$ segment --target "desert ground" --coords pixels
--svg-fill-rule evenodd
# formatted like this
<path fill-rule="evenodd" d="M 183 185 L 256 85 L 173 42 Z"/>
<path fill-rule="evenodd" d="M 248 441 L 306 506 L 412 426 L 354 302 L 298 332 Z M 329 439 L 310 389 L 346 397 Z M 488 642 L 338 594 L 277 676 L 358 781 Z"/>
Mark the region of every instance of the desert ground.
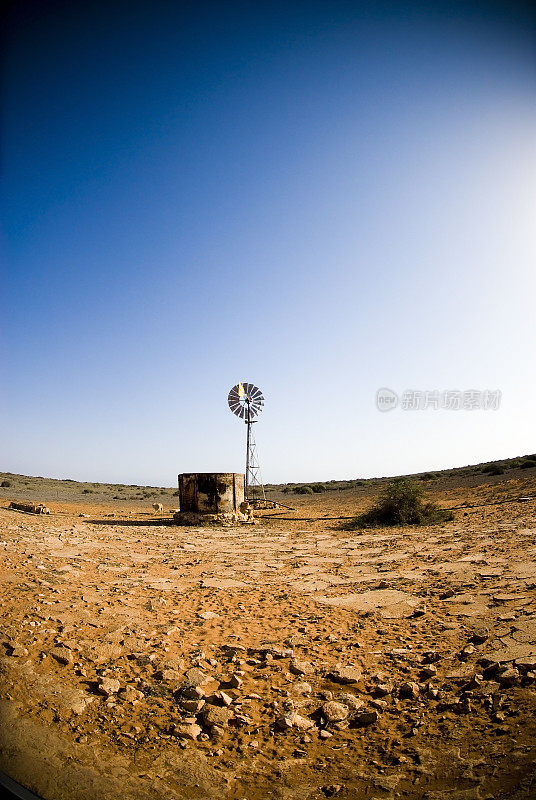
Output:
<path fill-rule="evenodd" d="M 337 485 L 309 496 L 273 488 L 271 497 L 293 507 L 259 515 L 254 525 L 184 527 L 173 524 L 170 511 L 179 504 L 173 489 L 114 486 L 7 476 L 0 494 L 0 550 L 2 557 L 0 592 L 0 769 L 47 800 L 281 799 L 318 800 L 328 797 L 374 800 L 535 800 L 536 788 L 536 467 L 513 467 L 494 476 L 475 467 L 435 474 L 422 480 L 428 495 L 443 507 L 453 509 L 454 520 L 439 525 L 347 530 L 345 519 L 366 508 L 379 492 L 381 480 Z M 52 514 L 40 517 L 8 509 L 10 500 L 44 501 Z M 164 514 L 155 517 L 151 502 L 163 502 Z"/>

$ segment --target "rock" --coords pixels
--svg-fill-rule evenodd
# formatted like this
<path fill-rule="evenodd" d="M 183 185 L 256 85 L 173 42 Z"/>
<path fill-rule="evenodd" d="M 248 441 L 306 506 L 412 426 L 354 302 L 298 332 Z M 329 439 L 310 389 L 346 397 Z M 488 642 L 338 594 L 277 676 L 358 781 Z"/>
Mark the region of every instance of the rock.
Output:
<path fill-rule="evenodd" d="M 523 658 L 515 661 L 516 667 L 522 672 L 536 671 L 536 658 Z"/>
<path fill-rule="evenodd" d="M 210 676 L 208 676 L 198 668 L 194 667 L 186 671 L 185 676 L 185 684 L 191 686 L 197 686 L 202 687 L 214 679 Z"/>
<path fill-rule="evenodd" d="M 288 658 L 292 658 L 293 654 L 293 649 L 290 648 L 288 649 L 273 647 L 263 648 L 261 650 L 265 655 L 270 655 L 274 658 L 281 659 Z"/>
<path fill-rule="evenodd" d="M 85 710 L 88 704 L 92 702 L 94 698 L 80 694 L 79 696 L 73 698 L 69 706 L 70 710 L 75 714 L 78 715 L 82 714 Z"/>
<path fill-rule="evenodd" d="M 321 729 L 319 733 L 319 737 L 322 739 L 327 739 L 332 737 L 333 735 L 332 733 L 324 729 Z"/>
<path fill-rule="evenodd" d="M 127 702 L 141 701 L 145 696 L 143 692 L 137 689 L 130 685 L 127 686 L 119 690 L 118 694 L 121 699 Z"/>
<path fill-rule="evenodd" d="M 461 660 L 465 660 L 475 653 L 475 649 L 474 645 L 469 643 L 462 650 L 459 656 Z"/>
<path fill-rule="evenodd" d="M 424 616 L 426 612 L 426 606 L 423 606 L 420 608 L 415 609 L 410 618 L 418 618 Z"/>
<path fill-rule="evenodd" d="M 196 723 L 182 723 L 174 726 L 173 733 L 176 737 L 181 738 L 192 740 L 196 740 L 202 732 L 202 728 Z"/>
<path fill-rule="evenodd" d="M 432 664 L 427 664 L 422 667 L 421 673 L 422 672 L 423 677 L 429 678 L 433 677 L 438 674 L 437 673 L 437 668 Z"/>
<path fill-rule="evenodd" d="M 488 628 L 484 626 L 478 626 L 473 629 L 471 638 L 472 642 L 476 644 L 482 644 L 488 639 L 490 634 Z"/>
<path fill-rule="evenodd" d="M 423 660 L 425 664 L 429 664 L 434 663 L 440 660 L 441 656 L 437 651 L 432 650 L 430 651 L 426 651 L 423 655 Z"/>
<path fill-rule="evenodd" d="M 224 728 L 228 725 L 229 721 L 234 715 L 232 710 L 226 707 L 221 707 L 208 704 L 204 706 L 202 713 L 203 722 L 208 727 L 216 726 Z"/>
<path fill-rule="evenodd" d="M 383 697 L 388 695 L 393 692 L 393 686 L 388 683 L 381 683 L 373 687 L 372 691 L 373 697 Z"/>
<path fill-rule="evenodd" d="M 285 714 L 280 715 L 276 718 L 275 723 L 277 727 L 283 730 L 291 729 L 293 724 L 295 713 L 291 711 Z"/>
<path fill-rule="evenodd" d="M 364 706 L 364 701 L 361 699 L 350 693 L 341 693 L 336 698 L 337 702 L 341 703 L 353 711 L 357 711 Z"/>
<path fill-rule="evenodd" d="M 120 691 L 120 684 L 119 680 L 113 678 L 105 677 L 100 680 L 97 688 L 99 693 L 107 697 L 116 693 Z"/>
<path fill-rule="evenodd" d="M 327 677 L 333 681 L 343 684 L 350 684 L 357 683 L 361 680 L 362 676 L 361 670 L 352 666 L 341 666 L 337 665 L 329 672 Z"/>
<path fill-rule="evenodd" d="M 190 713 L 197 714 L 205 705 L 205 701 L 202 699 L 185 699 L 180 701 L 180 707 L 186 711 Z"/>
<path fill-rule="evenodd" d="M 198 614 L 197 615 L 198 618 L 203 620 L 206 621 L 214 619 L 219 617 L 219 614 L 215 612 L 209 611 L 205 611 L 207 612 L 202 612 Z"/>
<path fill-rule="evenodd" d="M 196 700 L 205 697 L 205 693 L 204 689 L 200 686 L 195 685 L 183 684 L 176 693 L 176 696 L 181 699 L 183 698 Z"/>
<path fill-rule="evenodd" d="M 293 727 L 294 727 L 300 730 L 309 730 L 314 727 L 314 722 L 311 720 L 296 713 L 293 720 Z"/>
<path fill-rule="evenodd" d="M 321 787 L 321 790 L 326 797 L 332 797 L 340 793 L 344 787 L 338 784 L 332 784 Z"/>
<path fill-rule="evenodd" d="M 229 681 L 230 686 L 233 688 L 240 689 L 243 684 L 243 680 L 240 676 L 235 673 L 231 677 Z"/>
<path fill-rule="evenodd" d="M 419 696 L 420 688 L 418 684 L 414 682 L 409 681 L 402 684 L 399 689 L 399 693 L 400 697 L 415 699 Z"/>
<path fill-rule="evenodd" d="M 503 686 L 512 686 L 518 681 L 519 677 L 519 671 L 514 668 L 509 668 L 497 676 L 497 681 Z"/>
<path fill-rule="evenodd" d="M 13 657 L 23 657 L 28 655 L 28 650 L 21 645 L 15 643 L 10 645 L 9 655 Z"/>
<path fill-rule="evenodd" d="M 65 647 L 55 647 L 50 651 L 50 655 L 57 661 L 62 664 L 66 665 L 73 662 L 73 656 L 71 650 Z"/>
<path fill-rule="evenodd" d="M 387 701 L 380 699 L 374 699 L 370 701 L 370 705 L 375 709 L 379 711 L 383 711 L 387 706 L 388 705 Z"/>
<path fill-rule="evenodd" d="M 322 713 L 328 723 L 338 722 L 344 720 L 348 717 L 349 711 L 347 706 L 335 701 L 327 701 L 321 708 Z"/>
<path fill-rule="evenodd" d="M 307 718 L 303 717 L 296 712 L 292 710 L 276 718 L 276 725 L 282 730 L 287 730 L 292 728 L 296 728 L 300 730 L 308 730 L 314 727 L 314 722 Z"/>
<path fill-rule="evenodd" d="M 236 712 L 234 718 L 235 723 L 245 726 L 249 726 L 254 724 L 254 719 L 249 716 L 245 714 Z"/>
<path fill-rule="evenodd" d="M 309 661 L 304 661 L 292 660 L 289 666 L 289 670 L 292 674 L 297 675 L 311 675 L 314 671 L 313 665 Z"/>
<path fill-rule="evenodd" d="M 183 658 L 177 657 L 172 658 L 168 658 L 162 665 L 162 670 L 172 670 L 176 672 L 180 673 L 184 670 L 185 666 L 185 662 Z"/>
<path fill-rule="evenodd" d="M 175 684 L 179 683 L 182 678 L 179 672 L 173 669 L 164 669 L 156 673 L 157 679 L 162 680 L 168 683 Z"/>
<path fill-rule="evenodd" d="M 379 716 L 377 710 L 369 711 L 358 712 L 352 719 L 353 724 L 359 726 L 367 726 L 374 723 L 378 720 Z"/>
<path fill-rule="evenodd" d="M 233 655 L 239 653 L 246 653 L 247 650 L 246 647 L 237 643 L 226 643 L 221 646 L 221 649 L 228 655 Z"/>
<path fill-rule="evenodd" d="M 218 725 L 211 725 L 209 733 L 210 733 L 210 737 L 215 740 L 219 739 L 223 737 L 225 732 L 224 731 L 223 727 L 222 727 Z"/>
<path fill-rule="evenodd" d="M 312 688 L 310 684 L 306 682 L 299 682 L 294 685 L 294 689 L 297 693 L 302 694 L 309 694 L 312 692 Z"/>

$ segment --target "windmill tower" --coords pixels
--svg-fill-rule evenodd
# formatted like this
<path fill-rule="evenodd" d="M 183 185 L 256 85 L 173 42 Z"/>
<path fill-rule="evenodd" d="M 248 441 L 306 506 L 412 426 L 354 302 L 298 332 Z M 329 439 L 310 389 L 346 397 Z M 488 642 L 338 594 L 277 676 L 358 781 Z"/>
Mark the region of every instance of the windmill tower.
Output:
<path fill-rule="evenodd" d="M 230 390 L 228 397 L 228 403 L 230 408 L 239 418 L 244 419 L 247 429 L 246 458 L 245 485 L 245 500 L 256 500 L 257 491 L 259 499 L 266 500 L 258 458 L 253 426 L 264 405 L 264 398 L 260 389 L 250 383 L 239 383 Z"/>

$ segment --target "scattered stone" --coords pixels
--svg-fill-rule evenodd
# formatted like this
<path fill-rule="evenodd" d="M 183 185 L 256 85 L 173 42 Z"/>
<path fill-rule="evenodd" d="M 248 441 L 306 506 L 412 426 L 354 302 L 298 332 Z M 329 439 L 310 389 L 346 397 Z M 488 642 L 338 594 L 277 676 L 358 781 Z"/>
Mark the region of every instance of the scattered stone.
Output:
<path fill-rule="evenodd" d="M 357 683 L 361 680 L 362 676 L 361 670 L 352 666 L 343 666 L 337 665 L 329 672 L 327 677 L 333 681 L 343 684 L 350 684 Z"/>
<path fill-rule="evenodd" d="M 28 655 L 28 650 L 24 647 L 18 644 L 10 645 L 10 650 L 9 655 L 13 657 L 23 657 Z M 68 663 L 67 661 L 60 663 Z M 71 658 L 72 661 L 72 655 Z"/>
<path fill-rule="evenodd" d="M 383 697 L 388 695 L 393 692 L 393 686 L 389 683 L 380 683 L 372 688 L 372 693 L 374 697 Z"/>
<path fill-rule="evenodd" d="M 314 727 L 314 722 L 307 718 L 303 717 L 296 712 L 292 710 L 284 714 L 276 717 L 276 726 L 282 730 L 287 730 L 292 728 L 296 728 L 300 730 L 308 730 Z"/>
<path fill-rule="evenodd" d="M 198 618 L 203 620 L 206 621 L 214 619 L 219 617 L 220 615 L 218 613 L 210 611 L 207 611 L 203 612 L 197 614 Z"/>
<path fill-rule="evenodd" d="M 119 692 L 120 688 L 120 684 L 119 680 L 113 678 L 107 677 L 103 677 L 100 681 L 97 688 L 99 693 L 106 697 L 110 696 Z"/>
<path fill-rule="evenodd" d="M 441 656 L 437 651 L 431 650 L 433 651 L 426 651 L 423 655 L 423 661 L 427 664 L 435 663 L 440 660 Z"/>
<path fill-rule="evenodd" d="M 127 686 L 119 690 L 118 694 L 121 699 L 127 702 L 132 702 L 141 701 L 145 696 L 143 692 L 137 689 L 130 685 Z"/>
<path fill-rule="evenodd" d="M 302 661 L 292 660 L 289 666 L 289 670 L 292 674 L 297 675 L 311 675 L 314 671 L 313 665 L 307 661 Z"/>
<path fill-rule="evenodd" d="M 226 707 L 215 706 L 206 704 L 202 711 L 202 716 L 204 724 L 208 727 L 217 726 L 223 728 L 227 727 L 229 721 L 234 715 L 232 710 Z"/>
<path fill-rule="evenodd" d="M 489 631 L 487 627 L 483 626 L 478 626 L 473 629 L 471 639 L 474 644 L 483 644 L 489 637 Z"/>
<path fill-rule="evenodd" d="M 370 701 L 370 705 L 375 709 L 379 711 L 383 711 L 388 705 L 387 701 L 380 699 L 374 699 Z"/>
<path fill-rule="evenodd" d="M 409 681 L 402 684 L 399 689 L 399 693 L 400 697 L 415 699 L 419 696 L 420 688 L 418 684 L 414 682 Z"/>
<path fill-rule="evenodd" d="M 212 681 L 214 679 L 212 677 L 208 676 L 198 668 L 195 667 L 188 670 L 185 674 L 185 681 L 186 685 L 197 687 L 197 686 L 201 687 Z"/>
<path fill-rule="evenodd" d="M 338 794 L 343 790 L 343 786 L 338 784 L 332 784 L 321 787 L 321 790 L 326 797 L 332 797 Z"/>
<path fill-rule="evenodd" d="M 310 684 L 306 682 L 299 682 L 294 685 L 294 689 L 297 693 L 305 695 L 312 693 L 312 688 Z"/>
<path fill-rule="evenodd" d="M 475 649 L 474 645 L 469 643 L 462 650 L 460 654 L 460 658 L 461 660 L 465 660 L 475 653 Z"/>
<path fill-rule="evenodd" d="M 181 674 L 177 671 L 172 669 L 165 669 L 156 673 L 155 677 L 159 680 L 161 680 L 168 683 L 175 684 L 180 682 L 182 678 Z"/>
<path fill-rule="evenodd" d="M 328 723 L 338 722 L 344 720 L 348 717 L 349 711 L 348 707 L 344 704 L 333 701 L 328 701 L 321 708 L 322 713 Z"/>
<path fill-rule="evenodd" d="M 73 662 L 73 656 L 71 650 L 65 647 L 55 647 L 50 651 L 50 655 L 57 661 L 62 664 L 66 665 Z"/>
<path fill-rule="evenodd" d="M 369 711 L 357 712 L 352 719 L 353 724 L 359 726 L 366 726 L 370 725 L 374 723 L 378 720 L 379 716 L 377 710 Z"/>
<path fill-rule="evenodd" d="M 336 696 L 337 701 L 353 711 L 357 711 L 364 706 L 364 701 L 352 694 L 348 693 L 342 693 Z"/>
<path fill-rule="evenodd" d="M 503 672 L 497 676 L 497 681 L 503 686 L 513 686 L 518 681 L 519 677 L 519 672 L 516 668 L 512 667 L 507 669 Z"/>
<path fill-rule="evenodd" d="M 177 737 L 192 740 L 196 740 L 202 732 L 202 727 L 196 723 L 182 723 L 174 726 L 173 731 L 173 735 Z"/>
<path fill-rule="evenodd" d="M 205 705 L 205 701 L 202 699 L 185 699 L 180 702 L 180 707 L 189 713 L 197 714 Z"/>
<path fill-rule="evenodd" d="M 437 668 L 432 664 L 427 664 L 422 667 L 421 673 L 422 672 L 423 677 L 429 678 L 433 677 L 438 674 L 437 673 Z"/>

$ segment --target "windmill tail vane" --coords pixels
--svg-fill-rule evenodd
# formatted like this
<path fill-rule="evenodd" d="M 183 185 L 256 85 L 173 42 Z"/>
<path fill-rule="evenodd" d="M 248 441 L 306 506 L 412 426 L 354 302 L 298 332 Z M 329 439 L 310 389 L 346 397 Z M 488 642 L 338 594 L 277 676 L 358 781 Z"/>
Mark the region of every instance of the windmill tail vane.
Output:
<path fill-rule="evenodd" d="M 256 493 L 264 500 L 266 499 L 258 457 L 255 438 L 252 427 L 264 406 L 264 398 L 259 388 L 248 382 L 239 382 L 229 391 L 228 402 L 231 411 L 245 422 L 247 429 L 246 454 L 245 489 L 246 500 L 255 499 Z"/>

